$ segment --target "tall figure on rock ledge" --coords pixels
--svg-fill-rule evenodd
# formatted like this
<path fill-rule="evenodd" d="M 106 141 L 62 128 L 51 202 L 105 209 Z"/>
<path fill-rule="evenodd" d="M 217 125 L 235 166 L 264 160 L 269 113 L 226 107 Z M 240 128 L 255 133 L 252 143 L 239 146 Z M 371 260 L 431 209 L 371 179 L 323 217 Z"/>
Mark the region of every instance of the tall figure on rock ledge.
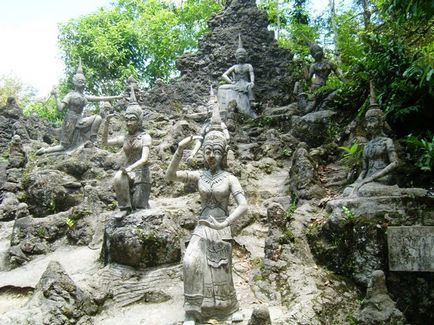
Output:
<path fill-rule="evenodd" d="M 255 80 L 253 68 L 251 64 L 247 63 L 247 52 L 243 47 L 240 34 L 239 37 L 239 43 L 235 55 L 237 62 L 234 66 L 230 67 L 222 76 L 223 79 L 229 83 L 219 87 L 218 92 L 219 103 L 221 104 L 222 108 L 227 110 L 229 104 L 232 100 L 236 100 L 238 111 L 254 118 L 256 117 L 256 113 L 252 110 L 251 103 L 254 99 L 253 90 Z"/>
<path fill-rule="evenodd" d="M 130 102 L 125 112 L 125 118 L 128 135 L 124 136 L 108 139 L 108 130 L 110 121 L 112 114 L 108 115 L 104 124 L 102 140 L 102 145 L 117 146 L 122 146 L 126 159 L 126 167 L 121 168 L 114 176 L 113 187 L 116 193 L 120 213 L 116 215 L 116 218 L 121 219 L 133 210 L 149 208 L 149 201 L 151 186 L 151 179 L 149 167 L 149 154 L 152 140 L 149 134 L 143 132 L 143 111 L 136 101 L 134 90 L 135 89 L 131 88 L 130 97 Z"/>
<path fill-rule="evenodd" d="M 201 199 L 202 208 L 197 225 L 188 244 L 183 261 L 185 309 L 186 317 L 184 324 L 193 325 L 200 321 L 212 318 L 227 319 L 238 310 L 238 303 L 232 277 L 232 250 L 230 225 L 238 218 L 246 213 L 248 208 L 246 198 L 238 180 L 235 176 L 224 170 L 224 163 L 227 150 L 227 142 L 226 137 L 222 130 L 218 106 L 216 105 L 213 111 L 210 130 L 205 136 L 203 144 L 204 159 L 208 169 L 200 171 L 179 171 L 178 168 L 184 149 L 196 138 L 192 136 L 186 138 L 180 142 L 166 173 L 166 179 L 171 180 L 196 183 Z M 228 210 L 229 198 L 231 194 L 238 205 L 230 214 Z"/>
<path fill-rule="evenodd" d="M 94 115 L 86 117 L 82 116 L 84 109 L 89 101 L 106 101 L 123 98 L 120 96 L 103 96 L 101 97 L 85 95 L 84 92 L 86 79 L 83 73 L 81 61 L 73 78 L 74 90 L 69 92 L 60 102 L 56 88 L 51 92 L 55 99 L 57 108 L 59 112 L 65 111 L 65 114 L 60 136 L 60 144 L 52 147 L 38 149 L 37 154 L 57 152 L 75 148 L 88 141 L 96 142 L 97 135 L 102 119 L 100 115 Z"/>

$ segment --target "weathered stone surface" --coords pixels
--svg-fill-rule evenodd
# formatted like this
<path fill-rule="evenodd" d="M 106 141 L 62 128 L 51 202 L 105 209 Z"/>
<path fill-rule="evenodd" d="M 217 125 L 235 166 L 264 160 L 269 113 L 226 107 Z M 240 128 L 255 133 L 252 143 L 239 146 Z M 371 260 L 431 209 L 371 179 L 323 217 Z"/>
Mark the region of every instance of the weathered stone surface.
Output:
<path fill-rule="evenodd" d="M 273 324 L 271 322 L 270 313 L 267 306 L 261 305 L 262 306 L 255 307 L 253 311 L 250 319 L 248 323 L 248 325 L 269 325 Z"/>
<path fill-rule="evenodd" d="M 434 227 L 412 226 L 392 227 L 387 228 L 388 255 L 389 259 L 389 270 L 394 271 L 423 272 L 434 272 Z"/>
<path fill-rule="evenodd" d="M 53 250 L 59 245 L 58 241 L 60 241 L 68 234 L 68 238 L 73 237 L 79 226 L 83 221 L 81 219 L 89 214 L 89 211 L 76 208 L 70 210 L 42 218 L 33 218 L 30 216 L 24 217 L 16 220 L 10 244 L 9 254 L 9 260 L 12 267 L 18 266 L 31 259 L 36 255 L 45 254 Z M 77 244 L 87 244 L 92 240 L 91 236 L 87 236 L 82 235 L 79 242 L 72 239 L 71 242 Z M 88 233 L 92 229 L 86 229 Z M 73 235 L 69 235 L 70 231 Z"/>
<path fill-rule="evenodd" d="M 380 270 L 376 270 L 372 274 L 367 290 L 366 296 L 362 302 L 361 309 L 357 317 L 357 319 L 361 325 L 371 325 L 384 324 L 403 325 L 407 323 L 401 311 L 396 308 L 395 303 L 389 296 L 386 285 L 384 272 Z"/>
<path fill-rule="evenodd" d="M 291 123 L 292 127 L 291 131 L 294 136 L 300 140 L 307 143 L 311 147 L 317 147 L 331 140 L 330 137 L 330 129 L 333 120 L 333 116 L 337 113 L 326 109 L 325 111 L 314 112 L 305 115 L 301 117 L 296 115 L 292 116 Z"/>
<path fill-rule="evenodd" d="M 317 171 L 317 166 L 316 164 L 309 154 L 307 145 L 304 143 L 300 143 L 294 153 L 291 160 L 291 166 L 289 170 L 289 185 L 291 193 L 300 199 L 323 198 L 326 194 L 325 190 L 320 186 L 319 177 Z"/>
<path fill-rule="evenodd" d="M 26 203 L 20 203 L 15 194 L 9 192 L 5 192 L 1 194 L 0 213 L 0 221 L 8 221 L 24 217 L 29 215 L 28 207 Z"/>
<path fill-rule="evenodd" d="M 38 169 L 40 168 L 31 171 L 26 180 L 27 203 L 29 204 L 30 210 L 35 217 L 43 217 L 56 212 L 65 211 L 72 207 L 77 205 L 83 200 L 83 196 L 81 183 L 77 182 L 77 179 L 58 170 L 48 169 Z"/>
<path fill-rule="evenodd" d="M 98 306 L 92 297 L 90 293 L 79 288 L 66 273 L 59 262 L 51 261 L 36 287 L 33 295 L 27 303 L 24 308 L 6 313 L 0 316 L 0 323 L 5 325 L 26 324 L 50 324 L 54 325 L 77 324 L 90 324 L 92 323 L 88 317 L 94 315 L 98 312 Z"/>
<path fill-rule="evenodd" d="M 107 224 L 105 229 L 103 250 L 101 252 L 101 256 L 105 263 L 116 263 L 128 265 L 136 267 L 140 266 L 145 267 L 177 262 L 180 260 L 181 254 L 179 228 L 162 210 L 154 208 L 155 209 L 140 210 L 132 214 L 126 216 L 120 221 L 113 218 Z"/>

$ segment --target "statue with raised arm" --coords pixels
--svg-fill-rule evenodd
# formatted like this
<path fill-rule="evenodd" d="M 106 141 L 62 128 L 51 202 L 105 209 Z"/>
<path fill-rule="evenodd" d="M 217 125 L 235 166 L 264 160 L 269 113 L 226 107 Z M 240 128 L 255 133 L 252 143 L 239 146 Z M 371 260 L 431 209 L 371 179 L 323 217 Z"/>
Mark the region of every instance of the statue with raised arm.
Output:
<path fill-rule="evenodd" d="M 365 145 L 363 153 L 363 163 L 362 170 L 358 178 L 355 182 L 344 190 L 344 196 L 368 196 L 375 195 L 386 185 L 390 185 L 392 180 L 392 172 L 398 165 L 398 160 L 393 141 L 382 132 L 385 125 L 385 120 L 383 111 L 378 108 L 376 104 L 371 104 L 371 108 L 366 112 L 365 117 L 366 129 L 370 138 L 369 142 Z"/>
<path fill-rule="evenodd" d="M 247 212 L 248 207 L 245 195 L 238 180 L 235 176 L 224 170 L 224 163 L 227 150 L 227 140 L 222 130 L 218 107 L 214 107 L 210 130 L 205 136 L 203 143 L 203 149 L 204 159 L 207 166 L 206 170 L 188 171 L 179 171 L 178 167 L 185 148 L 196 138 L 192 136 L 186 138 L 180 142 L 166 173 L 166 178 L 171 181 L 190 182 L 196 183 L 201 199 L 201 210 L 198 223 L 187 246 L 183 261 L 185 310 L 186 316 L 184 324 L 193 325 L 201 321 L 211 318 L 227 319 L 239 309 L 232 277 L 232 253 L 230 224 Z M 231 194 L 234 198 L 237 206 L 232 212 L 228 212 L 229 198 Z"/>
<path fill-rule="evenodd" d="M 126 159 L 126 166 L 122 168 L 114 175 L 113 187 L 116 193 L 120 213 L 115 216 L 120 219 L 134 210 L 141 209 L 148 209 L 151 186 L 151 179 L 149 167 L 149 154 L 152 140 L 150 135 L 143 131 L 143 111 L 136 101 L 132 88 L 130 95 L 131 95 L 130 102 L 125 112 L 125 118 L 128 135 L 124 136 L 108 139 L 108 132 L 110 120 L 112 116 L 111 114 L 107 115 L 103 128 L 102 144 L 106 146 L 122 146 Z"/>
<path fill-rule="evenodd" d="M 105 101 L 123 98 L 120 96 L 90 96 L 84 94 L 85 84 L 85 78 L 80 61 L 79 65 L 73 79 L 75 89 L 71 91 L 60 101 L 57 90 L 53 89 L 52 94 L 55 99 L 57 108 L 59 112 L 65 112 L 65 114 L 60 136 L 60 144 L 52 147 L 38 149 L 37 154 L 57 152 L 75 148 L 88 141 L 95 143 L 97 135 L 102 119 L 100 115 L 94 115 L 86 117 L 83 116 L 83 111 L 89 101 Z"/>
<path fill-rule="evenodd" d="M 252 117 L 256 117 L 256 113 L 252 110 L 251 103 L 254 99 L 253 90 L 255 80 L 253 68 L 251 64 L 247 63 L 247 52 L 243 47 L 240 34 L 239 37 L 239 44 L 235 54 L 237 63 L 228 69 L 221 77 L 228 83 L 219 87 L 218 94 L 219 102 L 223 108 L 227 109 L 231 100 L 236 100 L 238 111 Z"/>
<path fill-rule="evenodd" d="M 325 59 L 323 48 L 317 44 L 311 44 L 309 47 L 310 54 L 315 60 L 310 66 L 307 78 L 311 83 L 311 92 L 316 90 L 325 84 L 331 72 L 333 72 L 340 78 L 342 78 L 342 74 L 335 64 L 331 63 L 326 57 Z"/>

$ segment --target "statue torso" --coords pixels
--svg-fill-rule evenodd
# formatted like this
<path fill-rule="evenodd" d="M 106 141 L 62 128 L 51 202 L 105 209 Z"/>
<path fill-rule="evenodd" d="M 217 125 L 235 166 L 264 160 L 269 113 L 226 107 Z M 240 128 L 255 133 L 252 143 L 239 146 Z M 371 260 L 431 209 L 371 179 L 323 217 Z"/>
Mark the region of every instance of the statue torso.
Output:
<path fill-rule="evenodd" d="M 88 104 L 86 97 L 82 94 L 76 91 L 70 91 L 66 96 L 64 100 L 68 107 L 68 112 L 79 114 L 81 115 L 85 106 Z"/>
<path fill-rule="evenodd" d="M 364 150 L 364 158 L 367 164 L 367 173 L 365 177 L 367 177 L 377 172 L 378 171 L 383 169 L 390 163 L 389 158 L 387 144 L 390 138 L 384 137 L 378 137 L 369 141 L 366 146 Z"/>
<path fill-rule="evenodd" d="M 201 218 L 206 219 L 211 215 L 218 221 L 223 222 L 229 213 L 227 211 L 230 193 L 230 187 L 229 172 L 221 171 L 214 175 L 212 175 L 210 171 L 206 170 L 201 173 L 198 183 L 198 188 L 201 198 L 202 211 Z"/>

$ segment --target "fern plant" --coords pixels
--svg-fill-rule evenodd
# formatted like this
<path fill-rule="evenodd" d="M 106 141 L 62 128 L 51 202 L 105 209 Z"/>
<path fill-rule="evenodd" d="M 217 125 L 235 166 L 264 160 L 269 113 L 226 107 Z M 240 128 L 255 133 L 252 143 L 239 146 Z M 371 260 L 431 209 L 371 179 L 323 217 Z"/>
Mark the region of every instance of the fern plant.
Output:
<path fill-rule="evenodd" d="M 363 153 L 362 147 L 358 142 L 354 142 L 350 147 L 342 146 L 338 148 L 344 151 L 341 157 L 341 161 L 342 161 L 351 169 L 359 169 L 361 165 L 362 159 L 362 151 Z"/>

